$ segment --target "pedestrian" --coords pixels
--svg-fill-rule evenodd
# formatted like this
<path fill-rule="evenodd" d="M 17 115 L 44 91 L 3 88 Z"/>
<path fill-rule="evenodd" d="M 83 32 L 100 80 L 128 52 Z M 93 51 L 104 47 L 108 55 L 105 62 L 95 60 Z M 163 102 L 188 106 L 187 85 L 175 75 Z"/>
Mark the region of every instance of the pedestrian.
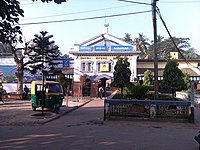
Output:
<path fill-rule="evenodd" d="M 28 95 L 30 91 L 28 87 L 25 85 L 24 90 L 24 99 L 28 99 Z"/>
<path fill-rule="evenodd" d="M 2 83 L 2 81 L 0 81 L 0 102 L 1 100 L 4 104 L 3 98 L 4 90 Z"/>
<path fill-rule="evenodd" d="M 99 89 L 99 95 L 101 99 L 102 99 L 104 91 L 104 90 L 101 86 Z"/>

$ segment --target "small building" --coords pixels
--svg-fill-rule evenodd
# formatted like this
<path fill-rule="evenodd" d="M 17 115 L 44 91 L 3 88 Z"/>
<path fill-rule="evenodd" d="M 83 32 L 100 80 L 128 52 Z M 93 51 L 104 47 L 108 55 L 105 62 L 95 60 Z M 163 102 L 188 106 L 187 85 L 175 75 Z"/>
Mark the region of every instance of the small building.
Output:
<path fill-rule="evenodd" d="M 128 43 L 112 35 L 107 33 L 103 33 L 83 42 L 79 44 L 75 44 L 74 46 L 74 50 L 73 51 L 69 51 L 69 53 L 75 56 L 74 63 L 74 73 L 73 92 L 73 96 L 77 97 L 80 96 L 84 96 L 84 92 L 81 83 L 80 79 L 82 75 L 87 75 L 87 79 L 91 83 L 85 87 L 89 91 L 91 91 L 86 95 L 94 97 L 97 96 L 98 91 L 98 87 L 101 86 L 105 89 L 107 87 L 108 87 L 111 82 L 113 77 L 114 67 L 117 61 L 117 57 L 126 57 L 130 63 L 130 69 L 132 73 L 132 77 L 133 79 L 137 77 L 137 58 L 140 54 L 140 52 L 136 50 L 136 46 Z"/>
<path fill-rule="evenodd" d="M 188 73 L 190 77 L 191 80 L 195 82 L 195 85 L 196 89 L 200 81 L 200 77 L 199 60 L 197 59 L 188 59 L 187 61 L 184 59 L 176 59 L 176 60 L 179 65 L 179 69 L 184 73 Z M 137 62 L 137 76 L 138 80 L 143 80 L 144 78 L 144 73 L 146 70 L 150 70 L 154 75 L 154 60 L 152 59 L 138 59 Z M 163 79 L 163 75 L 164 69 L 166 65 L 167 61 L 166 59 L 161 59 L 163 60 L 158 60 L 158 80 L 162 80 Z"/>

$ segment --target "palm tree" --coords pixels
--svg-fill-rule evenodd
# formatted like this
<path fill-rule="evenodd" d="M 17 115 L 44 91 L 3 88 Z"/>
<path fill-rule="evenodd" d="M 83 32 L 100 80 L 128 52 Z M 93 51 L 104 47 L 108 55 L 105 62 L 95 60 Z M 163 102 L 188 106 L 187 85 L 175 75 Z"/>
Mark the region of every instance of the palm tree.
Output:
<path fill-rule="evenodd" d="M 148 47 L 150 44 L 149 45 L 148 40 L 150 39 L 146 38 L 147 37 L 142 34 L 144 33 L 139 33 L 139 37 L 137 39 L 136 37 L 134 41 L 136 44 L 136 49 L 137 51 L 141 51 L 141 58 L 145 58 L 146 54 L 147 56 L 147 51 Z"/>
<path fill-rule="evenodd" d="M 126 42 L 132 44 L 133 42 L 132 37 L 131 39 L 131 34 L 127 33 L 125 33 L 125 37 L 122 39 Z"/>

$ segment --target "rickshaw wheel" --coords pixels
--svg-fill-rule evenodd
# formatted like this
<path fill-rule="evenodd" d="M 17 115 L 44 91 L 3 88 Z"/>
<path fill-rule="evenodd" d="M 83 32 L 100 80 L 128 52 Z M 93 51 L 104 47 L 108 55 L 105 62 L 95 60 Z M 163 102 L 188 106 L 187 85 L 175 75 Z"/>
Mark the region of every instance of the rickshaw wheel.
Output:
<path fill-rule="evenodd" d="M 36 106 L 32 106 L 32 110 L 35 111 L 36 111 Z"/>

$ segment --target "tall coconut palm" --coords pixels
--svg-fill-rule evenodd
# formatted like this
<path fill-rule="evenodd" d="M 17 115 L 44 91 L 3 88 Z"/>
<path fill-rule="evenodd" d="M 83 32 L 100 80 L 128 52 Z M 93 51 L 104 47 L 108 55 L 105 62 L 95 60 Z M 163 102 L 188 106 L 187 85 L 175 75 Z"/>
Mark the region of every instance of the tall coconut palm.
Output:
<path fill-rule="evenodd" d="M 141 58 L 145 58 L 145 57 L 147 54 L 147 50 L 150 44 L 148 42 L 149 39 L 144 35 L 142 34 L 144 33 L 139 33 L 139 37 L 137 39 L 136 37 L 134 41 L 136 44 L 136 49 L 137 51 L 141 51 Z"/>
<path fill-rule="evenodd" d="M 122 39 L 126 42 L 132 44 L 133 42 L 132 37 L 131 39 L 131 34 L 127 33 L 125 33 L 125 37 Z"/>

